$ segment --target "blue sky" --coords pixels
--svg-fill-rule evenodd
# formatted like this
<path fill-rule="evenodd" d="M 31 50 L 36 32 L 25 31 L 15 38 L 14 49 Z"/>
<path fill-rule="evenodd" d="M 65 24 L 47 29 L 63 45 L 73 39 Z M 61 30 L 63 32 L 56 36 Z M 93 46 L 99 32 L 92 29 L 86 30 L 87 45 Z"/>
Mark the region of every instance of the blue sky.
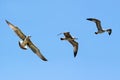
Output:
<path fill-rule="evenodd" d="M 119 35 L 120 23 L 119 18 L 120 20 L 120 10 L 119 12 L 120 4 L 119 6 L 120 1 L 118 0 L 61 0 L 7 0 L 0 0 L 0 36 L 1 34 L 0 43 L 1 50 L 0 53 L 0 80 L 57 80 L 120 80 L 120 54 L 119 43 L 120 39 L 118 35 Z M 32 35 L 31 39 L 35 45 L 39 48 L 42 53 L 48 60 L 48 62 L 43 61 L 29 49 L 25 51 L 19 48 L 18 41 L 20 40 L 12 30 L 8 26 L 5 21 L 5 19 L 9 21 L 20 28 L 26 35 Z M 72 36 L 74 36 L 78 38 L 77 42 L 79 42 L 79 51 L 75 59 L 73 53 L 73 47 L 66 41 L 60 41 L 60 39 L 63 35 L 58 36 L 56 35 L 62 32 L 66 32 L 66 30 L 70 32 Z M 97 30 L 94 23 L 85 19 L 90 17 L 100 19 L 104 29 L 111 28 L 113 32 L 110 37 L 107 33 L 99 34 L 101 35 L 96 35 L 93 33 Z"/>

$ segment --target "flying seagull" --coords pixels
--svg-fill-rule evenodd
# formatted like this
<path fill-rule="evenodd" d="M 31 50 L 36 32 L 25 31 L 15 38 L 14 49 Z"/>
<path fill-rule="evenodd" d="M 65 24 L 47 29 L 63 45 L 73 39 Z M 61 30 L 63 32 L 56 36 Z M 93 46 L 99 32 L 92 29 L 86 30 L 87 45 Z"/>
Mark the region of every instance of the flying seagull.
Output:
<path fill-rule="evenodd" d="M 112 31 L 112 29 L 109 29 L 103 30 L 101 25 L 101 21 L 97 19 L 93 18 L 87 18 L 87 20 L 95 22 L 98 30 L 99 31 L 94 33 L 97 34 L 99 34 L 104 32 L 108 32 L 109 35 L 111 35 Z"/>
<path fill-rule="evenodd" d="M 6 19 L 6 22 L 13 31 L 14 29 L 14 32 L 18 35 L 16 36 L 20 36 L 18 37 L 22 39 L 22 42 L 19 41 L 19 44 L 20 48 L 24 49 L 24 50 L 28 49 L 25 47 L 27 46 L 36 54 L 44 61 L 47 61 L 47 59 L 43 56 L 38 48 L 34 45 L 30 39 L 31 36 L 28 36 L 24 35 L 24 33 L 16 26 L 15 26 L 8 21 Z"/>
<path fill-rule="evenodd" d="M 65 32 L 63 33 L 65 37 L 66 38 L 60 38 L 60 40 L 66 40 L 70 43 L 71 43 L 74 48 L 74 57 L 76 57 L 78 50 L 78 42 L 77 42 L 74 40 L 78 38 L 73 38 L 70 34 L 70 32 Z"/>

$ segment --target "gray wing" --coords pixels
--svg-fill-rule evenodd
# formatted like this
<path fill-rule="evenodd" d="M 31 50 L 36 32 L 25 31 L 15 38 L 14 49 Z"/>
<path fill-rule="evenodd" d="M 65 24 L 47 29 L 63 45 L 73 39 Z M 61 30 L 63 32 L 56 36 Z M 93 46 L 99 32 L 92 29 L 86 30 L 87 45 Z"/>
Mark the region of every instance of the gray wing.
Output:
<path fill-rule="evenodd" d="M 13 25 L 13 24 L 6 20 L 6 22 L 12 30 L 16 31 L 15 32 L 19 37 L 20 38 L 23 40 L 24 40 L 26 36 L 25 36 L 21 30 L 17 27 Z"/>
<path fill-rule="evenodd" d="M 74 49 L 74 57 L 76 57 L 78 50 L 78 42 L 77 42 L 73 40 L 69 40 L 69 42 L 73 45 Z"/>
<path fill-rule="evenodd" d="M 30 41 L 28 43 L 29 48 L 42 59 L 42 60 L 47 61 L 47 59 L 43 56 L 38 48 Z"/>
<path fill-rule="evenodd" d="M 97 29 L 101 31 L 102 30 L 103 30 L 101 26 L 101 21 L 97 19 L 93 18 L 87 18 L 87 20 L 95 22 L 96 24 Z"/>

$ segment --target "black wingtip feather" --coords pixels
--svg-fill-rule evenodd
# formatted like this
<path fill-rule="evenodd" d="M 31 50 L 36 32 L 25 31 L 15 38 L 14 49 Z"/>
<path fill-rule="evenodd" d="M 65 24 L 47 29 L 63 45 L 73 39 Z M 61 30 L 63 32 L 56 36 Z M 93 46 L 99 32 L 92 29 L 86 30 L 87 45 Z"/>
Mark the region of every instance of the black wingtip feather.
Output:
<path fill-rule="evenodd" d="M 41 60 L 45 61 L 49 61 L 45 58 Z"/>
<path fill-rule="evenodd" d="M 92 18 L 88 18 L 85 20 L 89 20 L 92 21 Z"/>
<path fill-rule="evenodd" d="M 9 22 L 6 20 L 5 20 L 7 24 L 10 24 L 10 22 Z"/>
<path fill-rule="evenodd" d="M 76 56 L 78 51 L 76 51 L 78 50 L 74 51 L 74 59 Z"/>
<path fill-rule="evenodd" d="M 76 57 L 77 53 L 78 52 L 74 52 L 74 59 Z"/>

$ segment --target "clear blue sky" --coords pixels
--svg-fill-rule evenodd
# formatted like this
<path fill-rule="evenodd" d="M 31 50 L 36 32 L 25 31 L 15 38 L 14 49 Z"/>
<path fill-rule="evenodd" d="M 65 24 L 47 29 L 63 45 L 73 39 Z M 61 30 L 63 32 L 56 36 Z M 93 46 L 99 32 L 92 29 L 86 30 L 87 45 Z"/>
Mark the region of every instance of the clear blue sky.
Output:
<path fill-rule="evenodd" d="M 120 80 L 120 41 L 119 32 L 120 26 L 120 0 L 0 0 L 0 37 L 1 35 L 0 42 L 0 80 Z M 9 21 L 20 28 L 26 35 L 32 35 L 31 39 L 35 45 L 39 48 L 42 53 L 48 60 L 48 62 L 43 61 L 29 49 L 25 51 L 19 48 L 18 41 L 20 40 L 12 30 L 8 26 L 5 21 L 5 19 Z M 73 56 L 73 47 L 66 41 L 60 41 L 60 37 L 64 37 L 63 35 L 57 36 L 57 34 L 62 32 L 66 32 L 66 30 L 70 32 L 72 36 L 74 36 L 78 38 L 77 42 L 79 42 L 79 50 L 75 59 Z M 103 29 L 112 28 L 113 32 L 110 37 L 107 33 L 105 33 L 99 35 L 95 35 L 96 28 L 94 23 L 85 19 L 90 17 L 93 17 L 101 20 Z"/>

